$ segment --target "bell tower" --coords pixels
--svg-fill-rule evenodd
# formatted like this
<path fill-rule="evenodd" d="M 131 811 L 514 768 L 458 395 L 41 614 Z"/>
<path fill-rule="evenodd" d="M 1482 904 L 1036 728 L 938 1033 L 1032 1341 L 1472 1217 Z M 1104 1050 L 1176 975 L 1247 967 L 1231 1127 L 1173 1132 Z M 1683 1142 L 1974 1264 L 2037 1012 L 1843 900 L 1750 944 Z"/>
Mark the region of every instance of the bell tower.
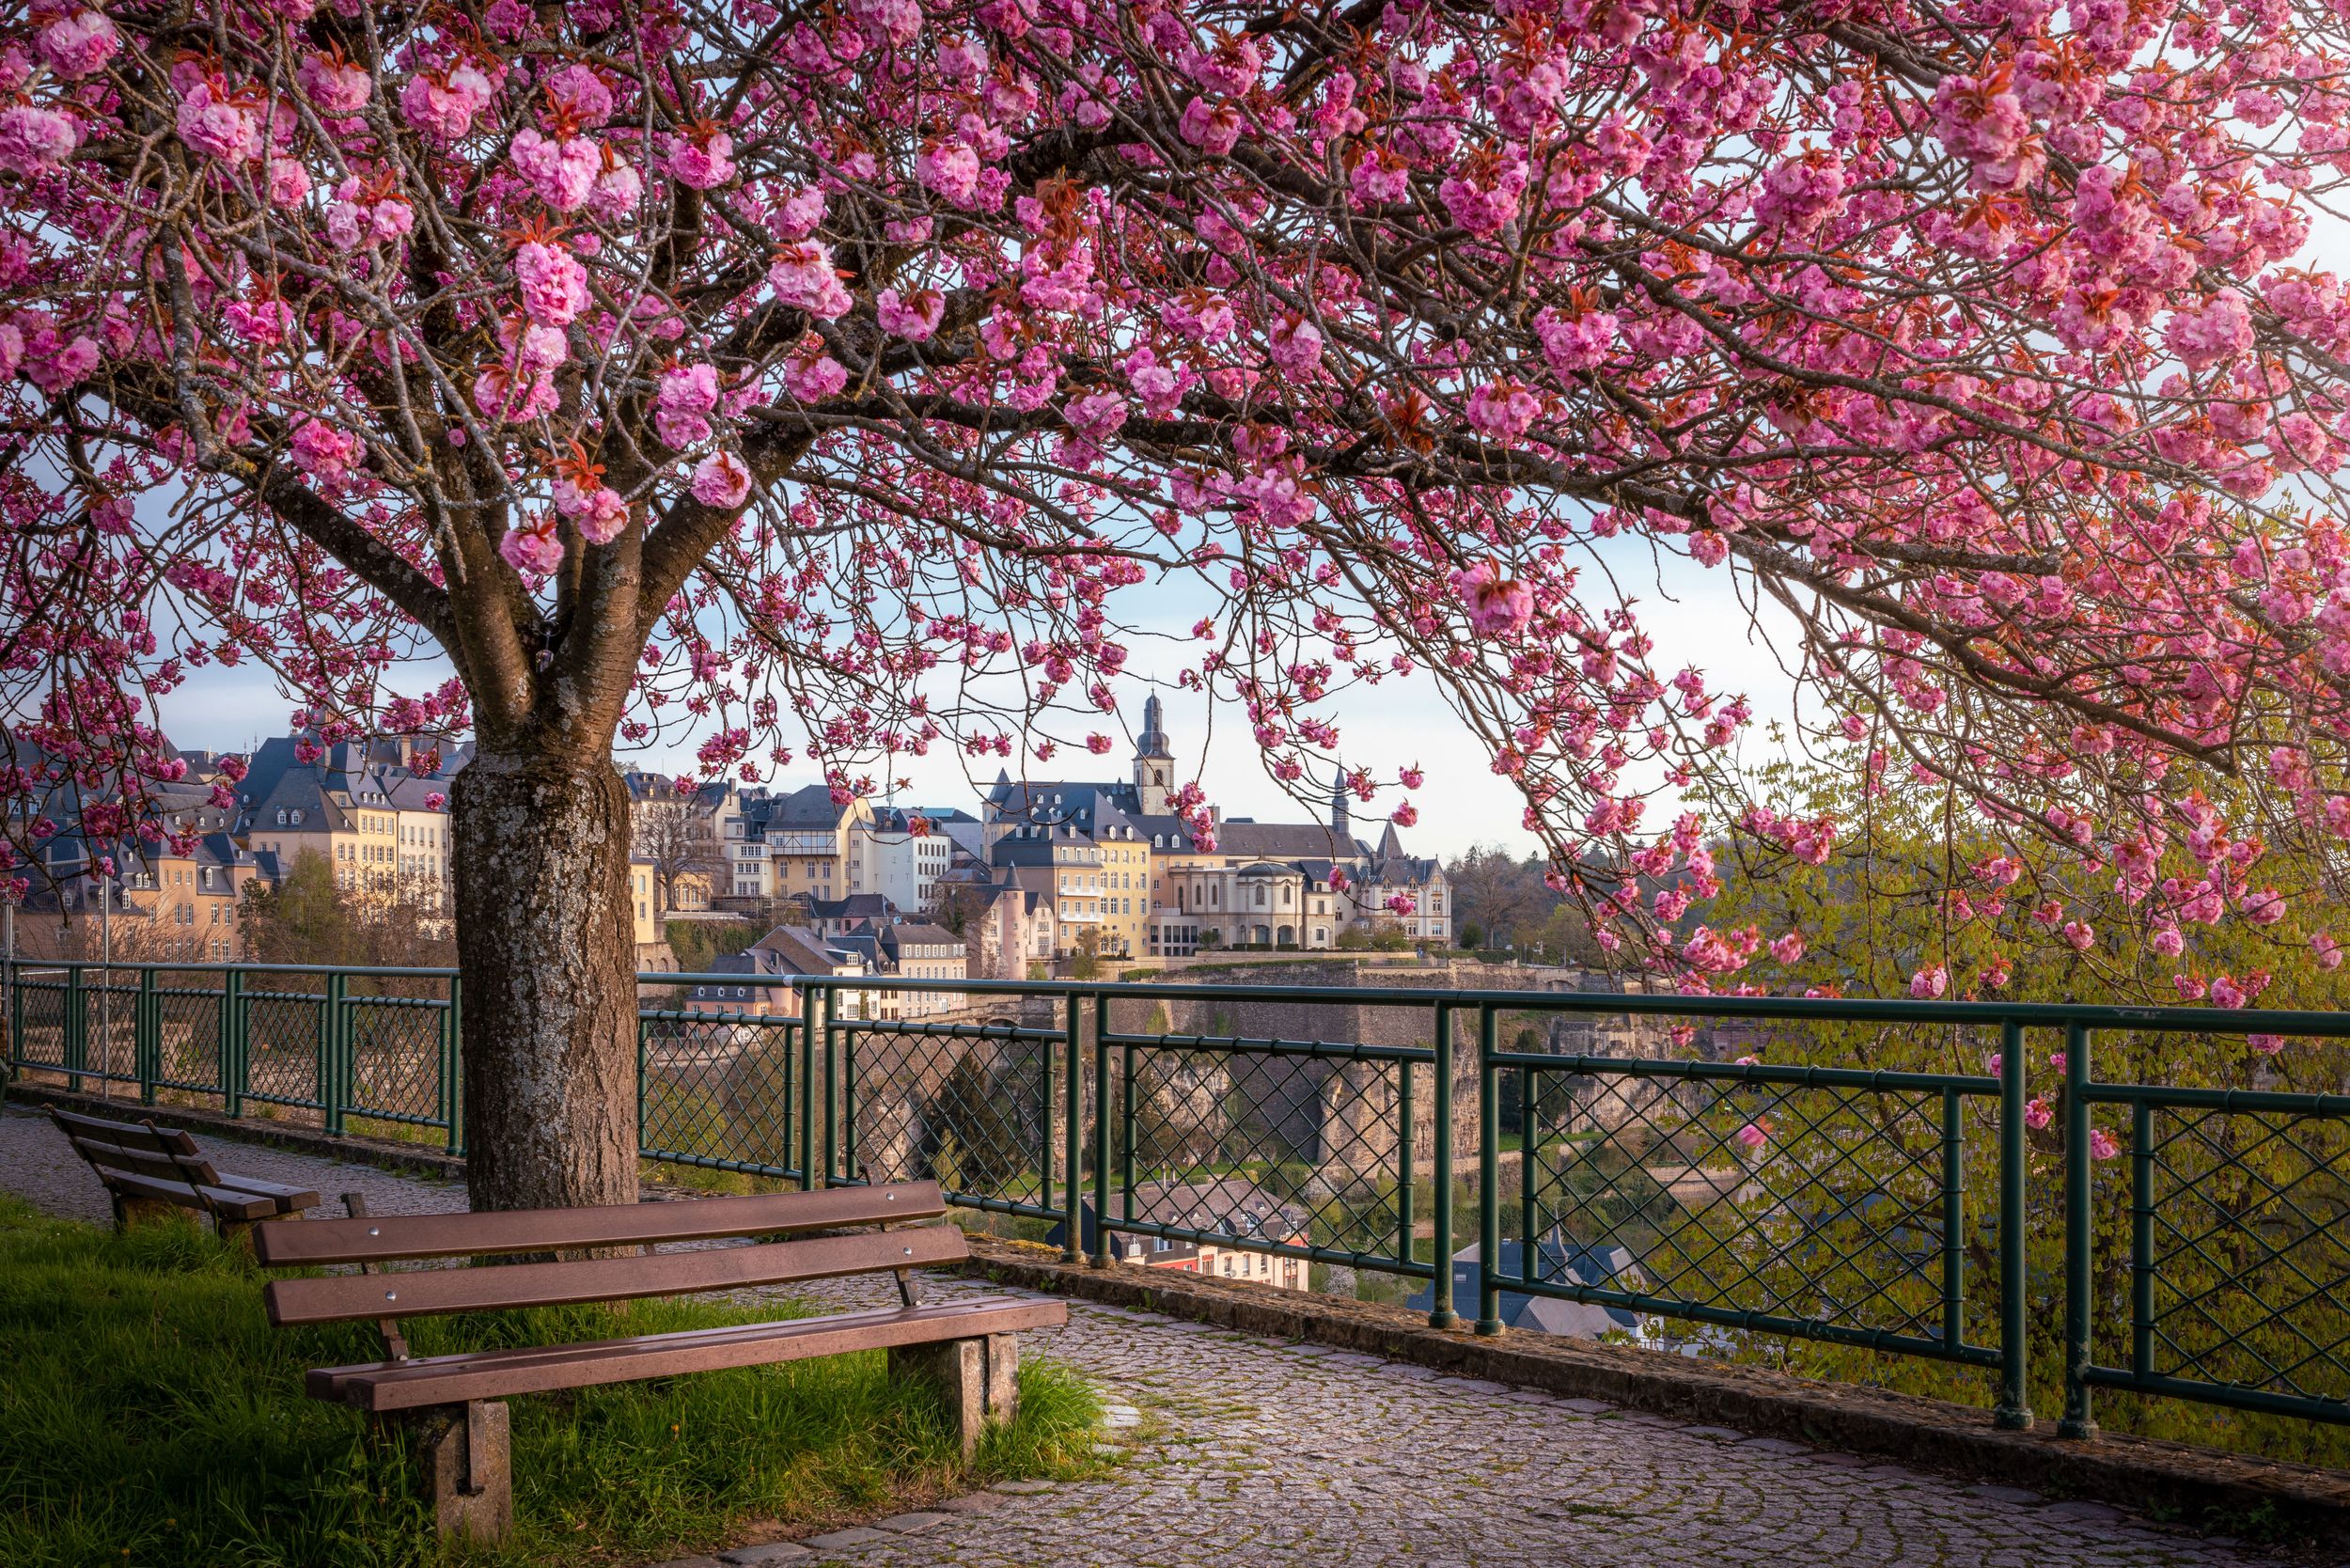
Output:
<path fill-rule="evenodd" d="M 1133 776 L 1141 814 L 1148 816 L 1163 815 L 1167 811 L 1169 796 L 1173 789 L 1174 759 L 1163 727 L 1163 706 L 1159 698 L 1154 694 L 1145 700 L 1143 731 L 1136 737 Z"/>

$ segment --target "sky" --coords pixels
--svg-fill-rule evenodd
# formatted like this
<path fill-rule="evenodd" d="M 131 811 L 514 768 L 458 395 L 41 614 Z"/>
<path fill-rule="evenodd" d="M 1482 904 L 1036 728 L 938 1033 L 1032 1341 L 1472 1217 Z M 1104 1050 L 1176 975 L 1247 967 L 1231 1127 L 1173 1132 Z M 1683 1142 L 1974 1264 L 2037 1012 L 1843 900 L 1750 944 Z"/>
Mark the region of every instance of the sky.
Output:
<path fill-rule="evenodd" d="M 1498 843 L 1521 855 L 1534 851 L 1535 839 L 1522 828 L 1523 802 L 1513 787 L 1491 772 L 1485 748 L 1443 704 L 1433 682 L 1419 675 L 1342 693 L 1334 702 L 1344 759 L 1386 777 L 1415 762 L 1426 771 L 1426 785 L 1413 794 L 1420 820 L 1402 836 L 1411 853 L 1453 858 L 1477 843 Z M 1755 637 L 1727 569 L 1705 570 L 1679 557 L 1657 563 L 1623 541 L 1608 561 L 1657 643 L 1653 664 L 1668 672 L 1694 663 L 1725 696 L 1747 695 L 1756 715 L 1752 737 L 1792 711 L 1793 687 L 1773 650 Z M 1211 720 L 1207 698 L 1153 682 L 1170 682 L 1200 604 L 1179 600 L 1138 627 L 1164 636 L 1134 638 L 1136 654 L 1119 689 L 1121 721 L 1138 729 L 1144 698 L 1155 690 L 1167 706 L 1166 727 L 1183 778 L 1195 765 L 1210 799 L 1227 815 L 1275 821 L 1320 820 L 1326 812 L 1326 783 L 1310 811 L 1295 803 L 1264 773 L 1243 715 L 1228 705 Z M 264 670 L 249 666 L 198 670 L 160 706 L 164 729 L 177 746 L 245 753 L 264 737 L 286 732 L 293 704 Z M 914 784 L 895 804 L 978 811 L 977 788 L 959 755 L 901 760 L 897 771 Z M 1030 763 L 1035 778 L 1123 778 L 1132 750 L 1121 734 L 1110 756 L 1100 758 L 1065 748 L 1051 763 Z M 694 738 L 622 758 L 623 763 L 668 773 L 691 772 Z M 446 676 L 446 666 L 419 664 L 403 672 L 400 689 L 415 691 Z M 775 781 L 784 788 L 821 780 L 816 769 L 794 767 Z M 972 766 L 981 787 L 1006 763 L 991 759 Z M 1366 808 L 1355 806 L 1356 831 L 1365 834 Z M 1606 592 L 1595 576 L 1586 575 L 1595 593 Z"/>

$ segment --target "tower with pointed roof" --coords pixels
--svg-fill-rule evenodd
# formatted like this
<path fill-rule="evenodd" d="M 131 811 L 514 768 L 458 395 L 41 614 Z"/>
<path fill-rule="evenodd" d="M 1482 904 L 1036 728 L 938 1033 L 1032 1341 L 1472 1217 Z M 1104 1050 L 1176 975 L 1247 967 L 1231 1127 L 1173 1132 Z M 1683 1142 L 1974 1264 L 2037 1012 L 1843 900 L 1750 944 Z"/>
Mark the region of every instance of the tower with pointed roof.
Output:
<path fill-rule="evenodd" d="M 1173 786 L 1174 758 L 1163 726 L 1163 706 L 1159 698 L 1152 694 L 1145 702 L 1143 730 L 1136 737 L 1133 776 L 1141 814 L 1149 817 L 1166 814 Z"/>
<path fill-rule="evenodd" d="M 1340 847 L 1332 854 L 1351 853 L 1354 842 L 1352 833 L 1346 773 L 1341 765 L 1335 776 L 1330 807 L 1330 827 Z"/>

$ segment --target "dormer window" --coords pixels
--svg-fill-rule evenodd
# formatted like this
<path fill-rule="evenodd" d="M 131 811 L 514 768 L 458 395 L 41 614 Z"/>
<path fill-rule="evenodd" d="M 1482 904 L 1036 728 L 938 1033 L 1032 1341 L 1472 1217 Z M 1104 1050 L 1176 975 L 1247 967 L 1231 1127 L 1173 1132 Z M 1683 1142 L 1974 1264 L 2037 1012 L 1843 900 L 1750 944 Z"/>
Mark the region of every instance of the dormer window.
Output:
<path fill-rule="evenodd" d="M 278 825 L 286 825 L 290 816 L 286 809 L 280 808 L 276 814 L 276 822 Z"/>

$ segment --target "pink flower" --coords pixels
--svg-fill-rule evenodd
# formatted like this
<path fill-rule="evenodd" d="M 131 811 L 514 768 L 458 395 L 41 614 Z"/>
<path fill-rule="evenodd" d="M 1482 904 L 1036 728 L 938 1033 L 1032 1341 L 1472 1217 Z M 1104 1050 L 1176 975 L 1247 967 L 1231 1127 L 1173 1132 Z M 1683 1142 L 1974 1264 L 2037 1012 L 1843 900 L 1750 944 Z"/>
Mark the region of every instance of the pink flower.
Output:
<path fill-rule="evenodd" d="M 603 165 L 591 187 L 586 208 L 592 218 L 606 225 L 620 225 L 634 213 L 642 195 L 642 179 L 633 165 L 615 156 L 606 143 L 600 150 Z"/>
<path fill-rule="evenodd" d="M 2259 1054 L 2274 1057 L 2281 1053 L 2285 1044 L 2284 1037 L 2271 1033 L 2251 1033 L 2247 1036 L 2247 1043 L 2250 1049 Z"/>
<path fill-rule="evenodd" d="M 2028 1104 L 2025 1113 L 2025 1121 L 2028 1128 L 2035 1131 L 2045 1130 L 2053 1121 L 2053 1108 L 2043 1099 L 2035 1098 Z"/>
<path fill-rule="evenodd" d="M 2117 1156 L 2121 1151 L 2120 1143 L 2104 1128 L 2092 1128 L 2089 1137 L 2090 1150 L 2093 1158 L 2100 1161 L 2109 1160 Z"/>
<path fill-rule="evenodd" d="M 2246 894 L 2242 902 L 2242 913 L 2248 921 L 2258 926 L 2273 925 L 2281 920 L 2287 913 L 2287 901 L 2280 891 L 2273 887 L 2263 887 Z"/>
<path fill-rule="evenodd" d="M 73 119 L 61 112 L 20 104 L 0 111 L 0 167 L 32 179 L 62 168 L 79 145 L 80 135 Z"/>
<path fill-rule="evenodd" d="M 1096 755 L 1107 755 L 1113 748 L 1114 744 L 1111 737 L 1104 733 L 1096 731 L 1089 734 L 1086 744 L 1089 751 Z"/>
<path fill-rule="evenodd" d="M 1213 157 L 1222 157 L 1232 152 L 1245 127 L 1245 119 L 1239 108 L 1231 103 L 1211 103 L 1206 97 L 1195 97 L 1186 105 L 1178 122 L 1178 131 L 1183 139 Z"/>
<path fill-rule="evenodd" d="M 2211 981 L 2208 991 L 2209 999 L 2214 1006 L 2231 1010 L 2244 1007 L 2250 998 L 2243 987 L 2229 975 L 2221 974 Z"/>
<path fill-rule="evenodd" d="M 689 130 L 671 150 L 668 161 L 669 172 L 680 183 L 697 189 L 708 189 L 726 183 L 735 176 L 730 135 L 724 131 L 706 126 Z"/>
<path fill-rule="evenodd" d="M 1099 447 L 1114 437 L 1128 417 L 1128 409 L 1124 400 L 1114 392 L 1103 391 L 1073 400 L 1066 407 L 1065 416 L 1073 432 L 1089 445 Z"/>
<path fill-rule="evenodd" d="M 1499 568 L 1490 561 L 1481 561 L 1452 572 L 1449 583 L 1465 611 L 1472 630 L 1486 636 L 1513 636 L 1523 632 L 1532 619 L 1534 609 L 1533 592 L 1524 585 L 1503 576 Z"/>
<path fill-rule="evenodd" d="M 1538 312 L 1532 323 L 1547 365 L 1562 377 L 1592 368 L 1604 362 L 1614 347 L 1619 321 L 1613 314 L 1596 310 L 1579 310 L 1567 314 L 1551 306 Z"/>
<path fill-rule="evenodd" d="M 674 368 L 662 373 L 657 383 L 654 422 L 661 440 L 674 449 L 683 450 L 708 439 L 713 428 L 705 416 L 715 404 L 718 394 L 717 371 L 708 364 Z"/>
<path fill-rule="evenodd" d="M 768 283 L 781 303 L 828 321 L 846 312 L 853 303 L 835 268 L 829 247 L 818 241 L 806 240 L 784 245 L 777 252 L 768 271 Z"/>
<path fill-rule="evenodd" d="M 39 56 L 60 76 L 73 80 L 100 71 L 118 50 L 119 39 L 114 24 L 98 9 L 76 9 L 49 24 L 38 37 L 36 47 Z"/>
<path fill-rule="evenodd" d="M 557 328 L 575 319 L 589 302 L 585 267 L 566 249 L 544 241 L 525 241 L 517 249 L 514 267 L 525 314 L 533 321 Z"/>
<path fill-rule="evenodd" d="M 243 162 L 259 153 L 259 130 L 254 115 L 216 95 L 210 80 L 198 80 L 184 96 L 177 111 L 176 129 L 182 141 L 195 150 L 226 162 Z"/>
<path fill-rule="evenodd" d="M 1282 370 L 1298 373 L 1317 368 L 1321 362 L 1323 339 L 1318 330 L 1310 321 L 1292 315 L 1283 315 L 1273 322 L 1268 335 L 1269 353 L 1274 365 Z"/>
<path fill-rule="evenodd" d="M 306 55 L 296 69 L 296 83 L 321 113 L 331 118 L 343 118 L 358 113 L 372 98 L 372 83 L 364 68 L 339 57 L 314 54 Z"/>
<path fill-rule="evenodd" d="M 1508 440 L 1522 434 L 1534 423 L 1541 411 L 1541 402 L 1527 385 L 1509 377 L 1480 385 L 1468 398 L 1465 415 L 1472 427 L 1499 440 Z"/>
<path fill-rule="evenodd" d="M 978 152 L 964 140 L 949 140 L 925 149 L 915 160 L 915 171 L 917 181 L 957 208 L 968 210 L 979 205 L 980 162 Z"/>
<path fill-rule="evenodd" d="M 549 512 L 539 514 L 528 526 L 510 529 L 500 542 L 499 550 L 503 558 L 517 571 L 542 576 L 552 574 L 562 562 L 563 548 L 556 531 L 555 515 Z"/>
<path fill-rule="evenodd" d="M 2149 945 L 2155 952 L 2166 958 L 2176 958 L 2184 949 L 2184 936 L 2179 928 L 2173 925 L 2169 925 L 2156 929 L 2151 935 Z"/>
<path fill-rule="evenodd" d="M 489 105 L 494 92 L 487 77 L 471 64 L 460 64 L 445 74 L 427 72 L 411 77 L 402 89 L 400 102 L 404 117 L 411 125 L 444 143 L 454 142 L 465 135 L 475 117 Z"/>
<path fill-rule="evenodd" d="M 788 359 L 785 366 L 785 384 L 792 397 L 804 403 L 818 402 L 836 395 L 845 387 L 847 376 L 846 368 L 824 353 L 821 339 L 816 339 Z"/>
<path fill-rule="evenodd" d="M 1800 961 L 1806 953 L 1807 944 L 1805 937 L 1798 932 L 1789 932 L 1773 940 L 1768 947 L 1773 960 L 1782 964 L 1792 964 Z"/>
<path fill-rule="evenodd" d="M 2061 934 L 2065 942 L 2076 950 L 2087 951 L 2094 945 L 2095 935 L 2093 927 L 2091 923 L 2077 920 L 2067 920 L 2061 928 Z"/>
<path fill-rule="evenodd" d="M 1748 1121 L 1738 1129 L 1734 1135 L 1735 1141 L 1749 1151 L 1759 1151 L 1768 1143 L 1770 1135 L 1767 1122 L 1762 1120 Z"/>
<path fill-rule="evenodd" d="M 2243 299 L 2230 291 L 2216 295 L 2200 309 L 2174 311 L 2166 328 L 2165 342 L 2192 371 L 2240 359 L 2252 347 L 2253 332 L 2248 308 Z"/>
<path fill-rule="evenodd" d="M 923 289 L 902 297 L 898 290 L 884 290 L 875 299 L 877 320 L 884 331 L 909 341 L 925 341 L 933 335 L 943 316 L 945 297 L 938 290 Z"/>
<path fill-rule="evenodd" d="M 541 135 L 538 131 L 525 127 L 516 133 L 509 147 L 514 166 L 546 205 L 557 212 L 572 212 L 586 204 L 592 187 L 604 167 L 601 146 L 590 138 L 575 136 L 557 141 Z"/>
<path fill-rule="evenodd" d="M 307 418 L 295 428 L 290 442 L 292 466 L 319 480 L 321 485 L 331 490 L 340 486 L 360 446 L 357 439 L 319 418 Z"/>
<path fill-rule="evenodd" d="M 447 798 L 445 792 L 431 792 L 425 796 L 424 803 L 427 809 L 432 811 L 439 811 L 445 808 Z"/>
<path fill-rule="evenodd" d="M 550 103 L 557 113 L 582 130 L 592 129 L 604 123 L 610 117 L 614 104 L 613 95 L 592 68 L 574 62 L 553 72 L 546 79 L 543 89 Z"/>
<path fill-rule="evenodd" d="M 1490 235 L 1498 231 L 1515 218 L 1528 174 L 1526 163 L 1512 155 L 1499 158 L 1485 156 L 1472 159 L 1463 171 L 1441 181 L 1438 194 L 1454 224 L 1473 236 Z"/>
<path fill-rule="evenodd" d="M 1948 992 L 1949 975 L 1946 966 L 1938 964 L 1914 973 L 1909 983 L 1909 995 L 1916 999 L 1938 999 Z"/>
<path fill-rule="evenodd" d="M 1404 789 L 1418 790 L 1423 787 L 1425 782 L 1424 771 L 1416 764 L 1399 771 L 1399 781 Z"/>
<path fill-rule="evenodd" d="M 1398 804 L 1391 814 L 1391 820 L 1396 826 L 1407 828 L 1416 825 L 1418 820 L 1418 814 L 1416 807 L 1407 800 Z"/>
<path fill-rule="evenodd" d="M 2330 971 L 2340 968 L 2343 961 L 2344 949 L 2330 933 L 2321 933 L 2311 937 L 2311 947 L 2321 968 Z"/>
<path fill-rule="evenodd" d="M 691 494 L 703 505 L 721 510 L 731 510 L 743 505 L 750 491 L 752 477 L 746 465 L 732 453 L 722 450 L 708 455 L 695 467 L 691 483 Z"/>
<path fill-rule="evenodd" d="M 307 172 L 300 163 L 290 158 L 272 158 L 268 164 L 268 197 L 273 205 L 289 208 L 298 205 L 309 192 L 310 180 Z"/>

